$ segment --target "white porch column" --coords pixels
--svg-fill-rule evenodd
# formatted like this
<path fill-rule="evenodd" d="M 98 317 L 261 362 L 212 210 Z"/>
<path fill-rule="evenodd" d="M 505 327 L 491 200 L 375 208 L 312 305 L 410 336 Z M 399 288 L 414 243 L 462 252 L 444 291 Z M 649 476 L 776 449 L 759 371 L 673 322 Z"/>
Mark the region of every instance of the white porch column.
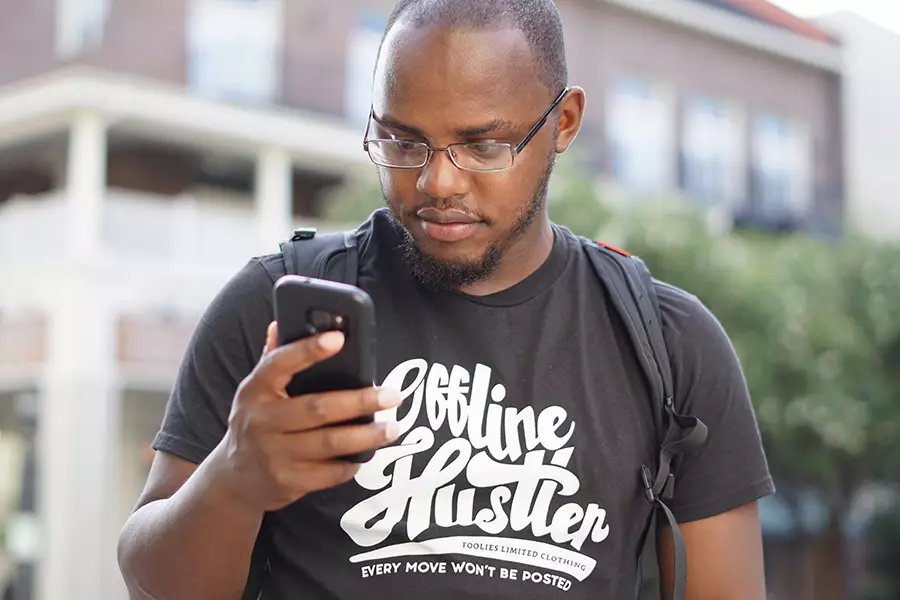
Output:
<path fill-rule="evenodd" d="M 115 378 L 116 369 L 114 312 L 105 299 L 103 282 L 91 276 L 91 269 L 78 269 L 60 276 L 58 298 L 52 308 L 49 354 L 40 395 L 38 430 L 39 471 L 38 506 L 43 535 L 37 570 L 37 600 L 55 600 L 65 598 L 112 598 L 113 574 L 117 568 L 115 540 L 118 471 L 120 395 Z"/>
<path fill-rule="evenodd" d="M 107 152 L 106 125 L 100 115 L 89 111 L 83 111 L 76 114 L 72 122 L 69 137 L 66 180 L 66 188 L 71 236 L 71 250 L 77 258 L 85 259 L 94 256 L 101 241 L 103 216 L 103 203 L 106 187 L 106 174 Z"/>
<path fill-rule="evenodd" d="M 277 250 L 277 243 L 289 237 L 292 230 L 292 211 L 293 199 L 291 159 L 286 149 L 272 147 L 262 150 L 257 159 L 255 186 L 255 211 L 257 226 L 257 240 L 260 250 Z"/>

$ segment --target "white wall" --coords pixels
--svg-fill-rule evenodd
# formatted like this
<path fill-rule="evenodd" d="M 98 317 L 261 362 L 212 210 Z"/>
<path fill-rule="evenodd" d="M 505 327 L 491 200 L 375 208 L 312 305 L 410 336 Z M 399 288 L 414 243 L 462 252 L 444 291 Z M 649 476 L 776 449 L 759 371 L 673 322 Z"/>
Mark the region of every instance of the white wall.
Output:
<path fill-rule="evenodd" d="M 820 19 L 822 26 L 833 31 L 842 39 L 845 49 L 844 79 L 845 83 L 845 151 L 847 170 L 847 196 L 848 216 L 865 232 L 883 239 L 900 241 L 900 111 L 900 37 L 876 24 L 852 13 L 839 13 Z"/>

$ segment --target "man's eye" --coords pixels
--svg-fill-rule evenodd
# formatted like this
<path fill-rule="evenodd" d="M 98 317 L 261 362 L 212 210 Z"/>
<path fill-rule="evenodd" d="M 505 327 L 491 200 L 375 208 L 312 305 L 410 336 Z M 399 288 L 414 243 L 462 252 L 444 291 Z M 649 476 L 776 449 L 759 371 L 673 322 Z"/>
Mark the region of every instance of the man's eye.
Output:
<path fill-rule="evenodd" d="M 418 143 L 409 141 L 398 141 L 397 146 L 400 150 L 405 151 L 411 151 L 416 149 L 419 145 Z"/>
<path fill-rule="evenodd" d="M 467 149 L 475 156 L 482 158 L 494 158 L 500 156 L 509 151 L 508 150 L 506 145 L 495 143 L 474 143 L 467 145 Z"/>

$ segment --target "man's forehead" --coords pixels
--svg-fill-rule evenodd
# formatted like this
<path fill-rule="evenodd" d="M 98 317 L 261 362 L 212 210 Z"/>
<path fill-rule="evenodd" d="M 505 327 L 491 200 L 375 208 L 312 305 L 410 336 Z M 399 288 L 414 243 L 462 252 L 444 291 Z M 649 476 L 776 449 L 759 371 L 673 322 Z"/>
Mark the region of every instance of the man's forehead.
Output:
<path fill-rule="evenodd" d="M 486 111 L 496 114 L 514 112 L 521 106 L 526 112 L 535 102 L 542 103 L 547 92 L 537 77 L 537 71 L 531 51 L 522 33 L 514 28 L 499 31 L 481 30 L 444 30 L 434 27 L 413 28 L 401 26 L 393 29 L 387 38 L 375 75 L 374 98 L 376 115 L 385 110 L 405 112 L 425 104 L 430 108 L 429 112 L 464 115 L 474 111 L 474 121 Z"/>

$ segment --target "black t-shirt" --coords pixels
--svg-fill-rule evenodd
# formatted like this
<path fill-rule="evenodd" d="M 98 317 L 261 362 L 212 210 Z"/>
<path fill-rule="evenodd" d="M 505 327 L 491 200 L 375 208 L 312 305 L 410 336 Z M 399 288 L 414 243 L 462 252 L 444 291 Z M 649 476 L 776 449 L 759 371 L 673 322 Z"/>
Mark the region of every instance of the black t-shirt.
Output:
<path fill-rule="evenodd" d="M 657 450 L 652 407 L 643 375 L 622 321 L 589 263 L 578 237 L 557 225 L 551 256 L 534 274 L 510 289 L 485 297 L 428 290 L 411 278 L 399 254 L 397 226 L 383 214 L 374 214 L 372 238 L 361 249 L 358 284 L 371 295 L 377 308 L 378 384 L 399 389 L 406 400 L 397 413 L 403 436 L 364 465 L 353 482 L 308 497 L 270 516 L 273 544 L 268 599 L 430 598 L 434 600 L 469 598 L 626 598 L 633 594 L 640 539 L 652 510 L 640 487 L 639 466 L 654 463 Z M 659 298 L 680 411 L 700 417 L 710 428 L 706 447 L 681 466 L 671 507 L 681 523 L 713 516 L 771 493 L 773 488 L 745 383 L 733 349 L 719 323 L 696 298 L 673 288 L 661 288 Z M 154 448 L 200 463 L 223 437 L 235 389 L 257 362 L 273 312 L 270 290 L 285 267 L 279 255 L 254 259 L 228 283 L 203 316 L 190 343 Z"/>

